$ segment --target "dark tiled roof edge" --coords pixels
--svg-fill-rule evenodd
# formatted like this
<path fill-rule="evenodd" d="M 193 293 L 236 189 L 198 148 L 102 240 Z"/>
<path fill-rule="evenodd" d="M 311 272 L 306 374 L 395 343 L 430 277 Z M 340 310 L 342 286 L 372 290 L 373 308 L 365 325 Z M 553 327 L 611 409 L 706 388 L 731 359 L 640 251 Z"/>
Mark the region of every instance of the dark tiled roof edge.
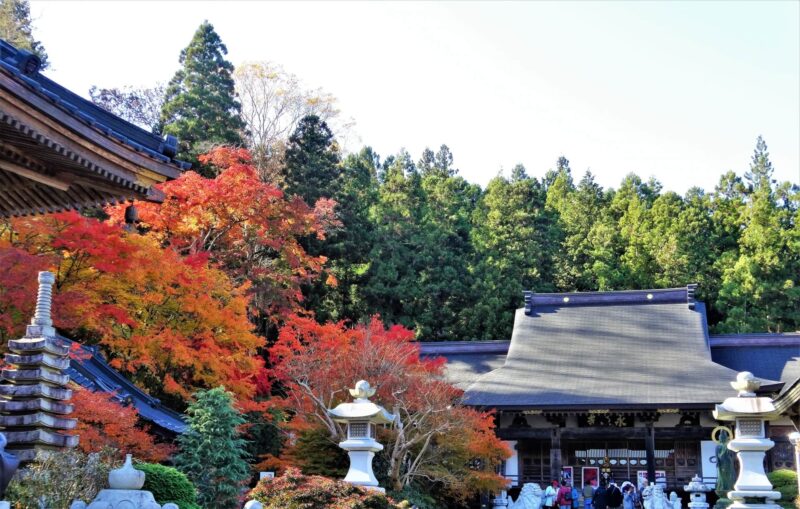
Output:
<path fill-rule="evenodd" d="M 151 396 L 139 388 L 108 364 L 96 348 L 82 345 L 62 336 L 58 337 L 72 345 L 77 345 L 81 352 L 78 356 L 71 356 L 68 372 L 72 381 L 87 389 L 94 391 L 112 392 L 116 393 L 115 399 L 121 403 L 129 397 L 141 417 L 163 428 L 176 433 L 182 433 L 186 428 L 183 415 L 162 405 L 160 400 Z"/>
<path fill-rule="evenodd" d="M 530 291 L 524 292 L 526 314 L 530 315 L 537 306 L 589 306 L 630 304 L 628 305 L 640 305 L 660 303 L 686 303 L 689 308 L 693 310 L 695 303 L 695 291 L 697 285 L 691 284 L 681 288 L 654 289 L 615 291 L 591 292 L 541 293 Z"/>
<path fill-rule="evenodd" d="M 751 333 L 733 334 L 711 335 L 709 341 L 711 348 L 724 347 L 741 347 L 764 346 L 798 346 L 798 354 L 800 357 L 800 332 L 789 332 L 787 333 Z"/>
<path fill-rule="evenodd" d="M 23 52 L 0 38 L 0 67 L 32 91 L 51 102 L 70 115 L 102 133 L 159 162 L 172 165 L 178 170 L 186 170 L 191 167 L 190 163 L 174 159 L 170 156 L 177 148 L 177 140 L 162 138 L 122 119 L 78 95 L 37 72 L 27 74 L 17 66 L 23 62 L 21 56 Z"/>

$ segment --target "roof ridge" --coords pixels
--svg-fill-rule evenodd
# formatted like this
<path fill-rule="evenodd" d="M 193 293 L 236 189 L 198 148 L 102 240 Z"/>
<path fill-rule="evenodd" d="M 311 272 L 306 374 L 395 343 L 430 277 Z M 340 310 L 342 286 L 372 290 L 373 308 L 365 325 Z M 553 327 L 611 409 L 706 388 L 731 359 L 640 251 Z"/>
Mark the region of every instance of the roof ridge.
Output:
<path fill-rule="evenodd" d="M 576 306 L 622 304 L 686 303 L 690 309 L 694 309 L 697 284 L 690 284 L 685 287 L 677 288 L 607 291 L 585 292 L 541 293 L 530 291 L 524 291 L 525 307 L 525 312 L 529 315 L 533 313 L 533 309 L 537 306 Z"/>

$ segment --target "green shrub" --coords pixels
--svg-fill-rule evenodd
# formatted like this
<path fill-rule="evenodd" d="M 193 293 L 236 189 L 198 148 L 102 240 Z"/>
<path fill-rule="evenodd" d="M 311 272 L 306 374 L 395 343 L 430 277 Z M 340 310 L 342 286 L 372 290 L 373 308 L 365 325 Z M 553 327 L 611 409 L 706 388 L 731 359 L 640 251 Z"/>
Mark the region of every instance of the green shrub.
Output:
<path fill-rule="evenodd" d="M 159 504 L 174 503 L 182 509 L 200 509 L 196 501 L 196 490 L 194 486 L 184 474 L 174 468 L 158 464 L 144 463 L 137 463 L 135 468 L 144 472 L 146 476 L 143 490 L 151 492 Z"/>
<path fill-rule="evenodd" d="M 783 507 L 789 509 L 795 509 L 798 496 L 797 473 L 793 470 L 785 469 L 781 469 L 768 473 L 768 478 L 775 490 L 780 492 L 782 496 L 778 503 Z"/>
<path fill-rule="evenodd" d="M 272 479 L 261 480 L 255 488 L 248 494 L 248 499 L 255 499 L 262 503 L 265 509 L 329 509 L 333 507 L 337 508 L 358 509 L 394 509 L 398 507 L 382 493 L 363 489 L 343 481 L 320 476 L 305 476 L 297 468 L 288 468 L 282 476 Z"/>

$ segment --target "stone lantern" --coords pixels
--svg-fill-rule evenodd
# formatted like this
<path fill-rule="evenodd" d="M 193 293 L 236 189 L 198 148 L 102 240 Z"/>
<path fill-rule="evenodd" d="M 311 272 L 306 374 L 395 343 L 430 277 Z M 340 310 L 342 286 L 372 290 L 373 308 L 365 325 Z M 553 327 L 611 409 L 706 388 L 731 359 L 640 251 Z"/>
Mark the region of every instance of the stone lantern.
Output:
<path fill-rule="evenodd" d="M 706 501 L 706 493 L 709 489 L 698 475 L 695 475 L 689 484 L 684 487 L 685 492 L 690 493 L 690 501 L 687 506 L 692 509 L 706 509 L 710 506 Z"/>
<path fill-rule="evenodd" d="M 755 391 L 760 387 L 761 381 L 756 379 L 751 372 L 738 373 L 736 382 L 731 382 L 731 386 L 738 391 L 738 396 L 726 399 L 722 404 L 718 404 L 713 412 L 715 419 L 722 421 L 735 421 L 735 436 L 728 444 L 728 448 L 736 453 L 739 463 L 739 473 L 733 491 L 728 492 L 728 498 L 734 501 L 730 508 L 735 509 L 780 509 L 774 501 L 780 499 L 780 493 L 774 490 L 767 477 L 764 467 L 765 453 L 774 446 L 774 442 L 766 437 L 764 423 L 780 417 L 770 397 L 756 397 Z"/>
<path fill-rule="evenodd" d="M 351 403 L 343 403 L 327 411 L 333 420 L 346 425 L 346 440 L 339 443 L 340 447 L 348 452 L 350 463 L 349 470 L 344 480 L 352 484 L 365 487 L 383 492 L 383 488 L 378 488 L 378 482 L 373 473 L 372 463 L 375 453 L 383 450 L 383 446 L 375 440 L 377 425 L 391 424 L 396 420 L 396 416 L 388 412 L 382 407 L 371 402 L 368 398 L 375 394 L 376 389 L 371 387 L 367 381 L 362 380 L 356 383 L 355 389 L 349 389 L 350 394 L 356 399 Z"/>

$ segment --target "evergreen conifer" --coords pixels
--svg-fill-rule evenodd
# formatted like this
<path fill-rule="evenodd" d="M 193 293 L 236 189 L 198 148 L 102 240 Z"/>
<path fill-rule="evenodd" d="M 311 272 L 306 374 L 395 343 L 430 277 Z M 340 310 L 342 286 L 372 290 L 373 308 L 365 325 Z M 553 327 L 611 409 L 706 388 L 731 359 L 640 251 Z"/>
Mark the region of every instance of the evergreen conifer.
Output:
<path fill-rule="evenodd" d="M 246 461 L 246 442 L 241 438 L 237 428 L 246 421 L 233 406 L 233 397 L 222 386 L 211 390 L 199 392 L 187 411 L 188 429 L 178 438 L 179 452 L 175 458 L 176 467 L 186 475 L 198 489 L 198 503 L 203 507 L 213 507 L 219 509 L 236 508 L 243 488 L 243 483 L 249 479 L 249 467 Z"/>
<path fill-rule="evenodd" d="M 207 176 L 213 176 L 212 168 L 199 165 L 197 157 L 216 145 L 242 145 L 242 135 L 245 125 L 240 116 L 241 104 L 237 101 L 232 74 L 235 67 L 224 58 L 228 50 L 210 23 L 206 20 L 199 27 L 188 46 L 181 53 L 179 61 L 182 66 L 168 84 L 161 114 L 162 133 L 176 136 L 179 141 L 179 158 L 192 162 L 195 170 Z"/>

